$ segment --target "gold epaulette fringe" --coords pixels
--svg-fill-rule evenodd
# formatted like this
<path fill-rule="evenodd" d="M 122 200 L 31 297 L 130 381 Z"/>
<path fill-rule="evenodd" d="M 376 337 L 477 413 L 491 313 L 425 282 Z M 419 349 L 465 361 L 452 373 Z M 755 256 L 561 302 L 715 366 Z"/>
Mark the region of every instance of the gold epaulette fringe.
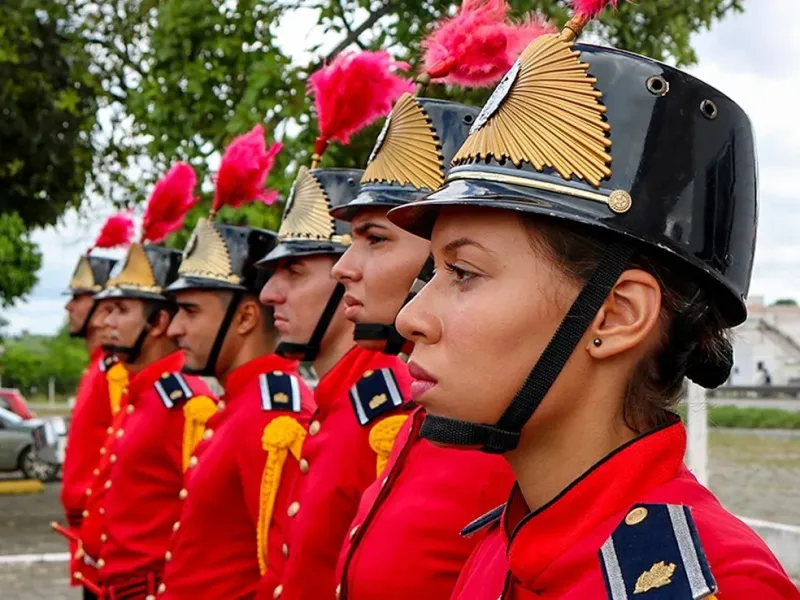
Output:
<path fill-rule="evenodd" d="M 290 451 L 296 460 L 300 460 L 303 445 L 307 431 L 295 418 L 288 416 L 279 416 L 271 421 L 264 429 L 262 437 L 262 447 L 267 453 L 260 491 L 259 513 L 257 531 L 258 555 L 260 571 L 263 576 L 266 572 L 268 565 L 268 534 L 284 464 Z"/>
<path fill-rule="evenodd" d="M 112 415 L 116 415 L 119 411 L 121 407 L 121 401 L 123 397 L 127 392 L 129 381 L 129 375 L 127 370 L 122 363 L 116 363 L 107 371 L 106 375 L 110 404 Z"/>
<path fill-rule="evenodd" d="M 396 438 L 399 431 L 408 418 L 408 415 L 394 415 L 383 419 L 373 426 L 369 436 L 369 442 L 370 446 L 377 456 L 376 469 L 376 477 L 380 477 L 386 466 Z"/>
<path fill-rule="evenodd" d="M 185 403 L 183 409 L 185 418 L 182 451 L 182 463 L 184 472 L 188 467 L 190 459 L 197 445 L 203 437 L 206 427 L 207 422 L 217 411 L 217 407 L 214 401 L 210 398 L 206 396 L 195 396 Z"/>

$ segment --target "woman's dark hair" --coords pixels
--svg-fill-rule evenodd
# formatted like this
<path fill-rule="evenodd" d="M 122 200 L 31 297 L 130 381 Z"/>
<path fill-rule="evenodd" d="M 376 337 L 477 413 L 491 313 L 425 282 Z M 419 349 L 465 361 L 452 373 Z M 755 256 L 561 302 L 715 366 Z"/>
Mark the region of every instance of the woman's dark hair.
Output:
<path fill-rule="evenodd" d="M 678 263 L 665 254 L 643 250 L 636 253 L 630 267 L 646 271 L 659 282 L 662 295 L 661 322 L 663 331 L 661 342 L 642 362 L 629 383 L 624 405 L 624 418 L 629 427 L 639 433 L 666 424 L 683 394 L 685 376 L 703 387 L 716 388 L 728 379 L 733 361 L 732 347 L 728 339 L 728 326 L 711 298 L 711 291 L 698 285 Z M 525 216 L 522 220 L 534 250 L 543 252 L 580 285 L 585 284 L 602 257 L 610 241 L 609 236 L 586 227 Z"/>

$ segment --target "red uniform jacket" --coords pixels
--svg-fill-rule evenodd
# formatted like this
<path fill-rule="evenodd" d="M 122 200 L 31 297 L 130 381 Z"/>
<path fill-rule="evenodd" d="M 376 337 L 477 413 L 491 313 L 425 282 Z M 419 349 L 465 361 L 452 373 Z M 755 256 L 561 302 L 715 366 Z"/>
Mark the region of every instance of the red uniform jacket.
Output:
<path fill-rule="evenodd" d="M 460 572 L 478 539 L 460 536 L 461 529 L 468 523 L 504 502 L 515 478 L 503 457 L 473 451 L 438 447 L 419 437 L 419 429 L 426 413 L 419 407 L 407 422 L 398 437 L 384 478 L 372 484 L 363 495 L 353 526 L 358 528 L 356 535 L 346 541 L 340 556 L 337 573 L 340 584 L 340 598 L 351 600 L 439 600 L 450 596 Z M 398 568 L 398 565 L 413 565 L 413 568 Z"/>
<path fill-rule="evenodd" d="M 280 581 L 288 547 L 290 519 L 287 513 L 290 504 L 297 496 L 296 486 L 301 476 L 300 452 L 314 407 L 313 395 L 297 373 L 298 363 L 273 354 L 252 360 L 229 374 L 224 383 L 226 391 L 217 414 L 208 421 L 207 428 L 214 431 L 213 437 L 199 443 L 189 464 L 186 487 L 188 493 L 173 538 L 164 575 L 164 599 L 177 600 L 254 598 L 262 574 L 270 592 Z"/>
<path fill-rule="evenodd" d="M 200 378 L 180 375 L 184 355 L 176 352 L 148 366 L 134 376 L 130 382 L 127 404 L 110 443 L 108 467 L 101 470 L 92 491 L 101 487 L 103 491 L 90 494 L 100 498 L 96 511 L 98 518 L 86 524 L 100 527 L 82 529 L 82 540 L 86 549 L 97 561 L 99 582 L 118 600 L 126 598 L 141 598 L 154 593 L 163 569 L 164 555 L 184 498 L 184 469 L 190 455 L 203 433 L 205 423 L 217 409 L 211 393 Z M 100 548 L 93 548 L 96 541 L 88 538 L 100 528 Z"/>
<path fill-rule="evenodd" d="M 409 414 L 403 406 L 409 394 L 411 380 L 405 365 L 399 358 L 365 350 L 355 345 L 320 381 L 315 391 L 317 409 L 302 451 L 310 466 L 302 481 L 300 496 L 289 508 L 294 524 L 282 583 L 272 590 L 273 597 L 310 600 L 334 599 L 336 584 L 335 572 L 338 555 L 357 510 L 361 495 L 385 467 L 396 435 Z"/>
<path fill-rule="evenodd" d="M 80 381 L 70 422 L 70 430 L 62 470 L 62 482 L 61 499 L 70 527 L 77 529 L 80 525 L 86 501 L 85 490 L 92 481 L 94 469 L 97 465 L 100 450 L 107 436 L 107 430 L 112 423 L 113 416 L 106 373 L 108 369 L 115 361 L 113 357 L 105 357 L 99 348 L 92 353 L 88 367 Z"/>
<path fill-rule="evenodd" d="M 683 424 L 676 423 L 636 439 L 604 459 L 543 508 L 531 514 L 516 487 L 499 519 L 490 522 L 488 531 L 465 567 L 452 598 L 462 600 L 532 599 L 688 600 L 711 597 L 720 600 L 793 600 L 800 596 L 776 559 L 755 532 L 722 508 L 718 501 L 682 464 L 687 442 Z"/>
<path fill-rule="evenodd" d="M 106 491 L 105 484 L 108 478 L 111 466 L 116 460 L 116 456 L 111 450 L 116 440 L 116 432 L 125 420 L 126 412 L 120 411 L 115 415 L 111 425 L 108 429 L 105 441 L 98 454 L 95 468 L 92 474 L 92 479 L 84 491 L 85 503 L 82 522 L 78 532 L 81 542 L 81 550 L 72 553 L 71 569 L 74 580 L 79 577 L 96 585 L 97 581 L 96 562 L 102 547 L 105 536 L 105 519 L 104 496 Z M 126 411 L 133 410 L 131 405 L 127 405 Z M 127 395 L 122 401 L 127 402 Z M 74 573 L 81 573 L 77 577 Z"/>

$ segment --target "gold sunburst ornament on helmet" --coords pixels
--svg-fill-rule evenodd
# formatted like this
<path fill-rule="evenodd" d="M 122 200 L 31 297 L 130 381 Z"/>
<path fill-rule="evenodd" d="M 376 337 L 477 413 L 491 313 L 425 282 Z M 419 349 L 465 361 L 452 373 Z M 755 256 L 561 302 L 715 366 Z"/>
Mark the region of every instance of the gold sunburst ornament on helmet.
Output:
<path fill-rule="evenodd" d="M 435 190 L 444 182 L 444 168 L 441 147 L 428 117 L 419 102 L 410 94 L 404 94 L 397 102 L 378 140 L 362 179 L 362 184 L 374 182 L 392 182 L 402 185 L 411 185 L 417 188 Z"/>
<path fill-rule="evenodd" d="M 329 199 L 323 187 L 307 167 L 301 166 L 288 198 L 284 218 L 279 229 L 278 236 L 280 241 L 303 240 L 325 240 L 340 241 L 335 234 L 335 223 L 329 212 L 331 208 Z"/>
<path fill-rule="evenodd" d="M 611 175 L 610 128 L 604 117 L 606 109 L 602 102 L 602 93 L 596 87 L 597 80 L 587 72 L 588 65 L 580 60 L 580 52 L 574 48 L 575 39 L 592 16 L 607 3 L 580 2 L 576 14 L 560 33 L 541 36 L 528 46 L 497 88 L 477 119 L 467 140 L 453 159 L 453 166 L 480 161 L 492 157 L 497 160 L 510 160 L 518 167 L 525 162 L 541 172 L 548 168 L 552 169 L 564 179 L 578 178 L 595 187 Z"/>

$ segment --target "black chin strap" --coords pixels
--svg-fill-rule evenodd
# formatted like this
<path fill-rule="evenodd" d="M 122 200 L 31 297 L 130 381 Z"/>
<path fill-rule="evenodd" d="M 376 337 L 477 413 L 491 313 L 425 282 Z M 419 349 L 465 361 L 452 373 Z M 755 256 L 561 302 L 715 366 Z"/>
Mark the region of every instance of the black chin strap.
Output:
<path fill-rule="evenodd" d="M 163 310 L 173 314 L 170 310 L 169 305 L 157 301 L 151 307 L 146 319 L 146 323 L 140 332 L 133 346 L 129 347 L 112 345 L 103 345 L 103 350 L 117 355 L 123 357 L 124 362 L 131 364 L 135 363 L 139 357 L 145 340 L 159 312 Z"/>
<path fill-rule="evenodd" d="M 523 428 L 540 404 L 579 343 L 619 277 L 628 266 L 633 255 L 633 248 L 616 243 L 608 247 L 602 259 L 574 302 L 520 389 L 497 423 L 490 425 L 460 421 L 430 414 L 426 416 L 420 430 L 420 436 L 435 442 L 450 445 L 477 447 L 488 453 L 504 453 L 516 448 Z"/>
<path fill-rule="evenodd" d="M 75 338 L 85 338 L 88 336 L 88 332 L 89 324 L 98 306 L 98 302 L 95 300 L 92 305 L 81 327 L 78 331 L 74 333 L 70 331 L 69 336 Z"/>
<path fill-rule="evenodd" d="M 224 342 L 236 311 L 243 297 L 243 292 L 240 290 L 235 290 L 232 296 L 218 331 L 206 364 L 203 368 L 197 369 L 192 369 L 186 366 L 182 367 L 183 372 L 192 375 L 207 376 L 216 377 L 216 364 Z"/>
<path fill-rule="evenodd" d="M 306 344 L 290 342 L 280 342 L 276 349 L 276 353 L 285 358 L 307 361 L 313 361 L 319 353 L 322 340 L 339 305 L 345 292 L 345 288 L 341 283 L 337 283 L 320 317 L 309 341 Z"/>
<path fill-rule="evenodd" d="M 354 331 L 354 341 L 386 341 L 385 347 L 382 352 L 389 355 L 396 355 L 401 352 L 407 341 L 397 330 L 395 324 L 367 323 L 356 323 Z M 429 256 L 415 280 L 408 295 L 404 301 L 401 309 L 411 301 L 431 279 L 434 269 L 434 263 L 433 258 Z"/>

